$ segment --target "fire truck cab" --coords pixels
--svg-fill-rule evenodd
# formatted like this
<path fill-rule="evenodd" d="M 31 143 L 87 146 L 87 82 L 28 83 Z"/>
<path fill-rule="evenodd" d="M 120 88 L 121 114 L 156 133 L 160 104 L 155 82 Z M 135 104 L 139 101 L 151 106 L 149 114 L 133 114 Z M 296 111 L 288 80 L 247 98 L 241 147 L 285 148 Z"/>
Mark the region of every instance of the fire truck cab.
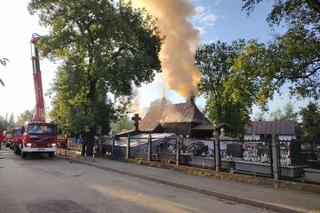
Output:
<path fill-rule="evenodd" d="M 41 153 L 47 153 L 50 158 L 52 158 L 53 157 L 56 150 L 57 142 L 57 129 L 56 125 L 52 123 L 36 122 L 30 122 L 25 125 L 25 130 L 23 134 L 22 144 L 21 142 L 18 147 L 21 152 L 21 156 L 24 158 L 25 157 L 30 153 L 34 152 Z"/>
<path fill-rule="evenodd" d="M 24 131 L 24 126 L 13 126 L 15 127 L 11 127 L 8 131 L 5 131 L 3 137 L 3 141 L 6 145 L 6 147 L 10 147 L 10 149 L 14 150 L 15 153 L 18 154 L 20 153 L 18 149 L 16 148 L 18 148 L 17 144 L 22 143 L 22 135 Z"/>

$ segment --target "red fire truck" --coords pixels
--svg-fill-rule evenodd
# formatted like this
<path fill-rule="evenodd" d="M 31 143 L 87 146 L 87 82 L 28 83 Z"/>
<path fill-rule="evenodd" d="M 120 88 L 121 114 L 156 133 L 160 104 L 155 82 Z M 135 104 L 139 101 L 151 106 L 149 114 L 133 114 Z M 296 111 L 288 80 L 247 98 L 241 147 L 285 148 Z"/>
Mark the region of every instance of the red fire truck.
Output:
<path fill-rule="evenodd" d="M 57 141 L 57 128 L 55 124 L 51 123 L 46 123 L 45 118 L 45 110 L 44 103 L 42 86 L 42 82 L 37 44 L 40 38 L 40 36 L 34 33 L 31 40 L 33 74 L 35 93 L 35 97 L 36 103 L 34 116 L 33 121 L 26 123 L 25 126 L 15 127 L 11 128 L 4 136 L 4 140 L 16 154 L 20 154 L 24 158 L 30 153 L 47 153 L 51 159 L 56 151 Z"/>

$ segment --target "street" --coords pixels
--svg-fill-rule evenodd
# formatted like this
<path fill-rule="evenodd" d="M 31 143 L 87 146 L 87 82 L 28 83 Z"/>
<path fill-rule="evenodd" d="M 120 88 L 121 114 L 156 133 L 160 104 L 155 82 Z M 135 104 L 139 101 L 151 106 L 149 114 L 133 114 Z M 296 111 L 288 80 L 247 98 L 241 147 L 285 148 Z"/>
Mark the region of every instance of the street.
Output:
<path fill-rule="evenodd" d="M 26 212 L 31 213 L 42 213 L 75 212 L 80 213 L 89 212 L 174 212 L 246 212 L 264 212 L 264 210 L 223 200 L 218 200 L 214 198 L 197 193 L 137 178 L 99 169 L 85 165 L 74 163 L 56 158 L 51 160 L 45 155 L 37 155 L 28 157 L 26 160 L 22 160 L 20 156 L 16 156 L 9 150 L 0 150 L 0 213 L 22 213 Z"/>

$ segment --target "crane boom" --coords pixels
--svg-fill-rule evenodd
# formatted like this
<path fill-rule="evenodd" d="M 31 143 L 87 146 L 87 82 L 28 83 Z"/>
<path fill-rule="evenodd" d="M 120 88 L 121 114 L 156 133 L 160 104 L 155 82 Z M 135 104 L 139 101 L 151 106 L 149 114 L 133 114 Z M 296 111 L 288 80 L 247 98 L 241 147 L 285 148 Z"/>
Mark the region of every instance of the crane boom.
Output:
<path fill-rule="evenodd" d="M 34 116 L 33 120 L 39 122 L 45 122 L 45 111 L 43 93 L 42 84 L 42 80 L 40 68 L 39 55 L 38 49 L 36 45 L 40 38 L 40 36 L 39 35 L 34 33 L 32 36 L 31 41 L 31 52 L 32 56 L 33 76 L 34 80 L 35 96 L 36 104 L 35 109 Z"/>

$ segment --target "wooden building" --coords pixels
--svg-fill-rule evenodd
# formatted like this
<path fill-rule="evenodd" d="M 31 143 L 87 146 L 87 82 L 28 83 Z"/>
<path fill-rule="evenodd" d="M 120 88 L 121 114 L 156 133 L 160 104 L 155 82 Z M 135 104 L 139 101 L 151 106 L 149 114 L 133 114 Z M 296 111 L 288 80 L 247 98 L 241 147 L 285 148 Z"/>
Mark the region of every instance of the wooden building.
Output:
<path fill-rule="evenodd" d="M 282 121 L 253 121 L 245 127 L 245 134 L 244 139 L 247 140 L 260 140 L 267 139 L 271 140 L 273 134 L 277 135 L 280 140 L 291 140 L 296 139 L 296 131 L 295 122 L 290 120 L 284 120 Z"/>
<path fill-rule="evenodd" d="M 164 97 L 159 103 L 151 105 L 147 113 L 141 122 L 139 126 L 139 130 L 143 132 L 158 133 L 174 133 L 180 136 L 194 138 L 211 138 L 214 129 L 212 124 L 200 111 L 195 104 L 193 97 L 185 103 L 173 104 L 168 103 Z"/>

